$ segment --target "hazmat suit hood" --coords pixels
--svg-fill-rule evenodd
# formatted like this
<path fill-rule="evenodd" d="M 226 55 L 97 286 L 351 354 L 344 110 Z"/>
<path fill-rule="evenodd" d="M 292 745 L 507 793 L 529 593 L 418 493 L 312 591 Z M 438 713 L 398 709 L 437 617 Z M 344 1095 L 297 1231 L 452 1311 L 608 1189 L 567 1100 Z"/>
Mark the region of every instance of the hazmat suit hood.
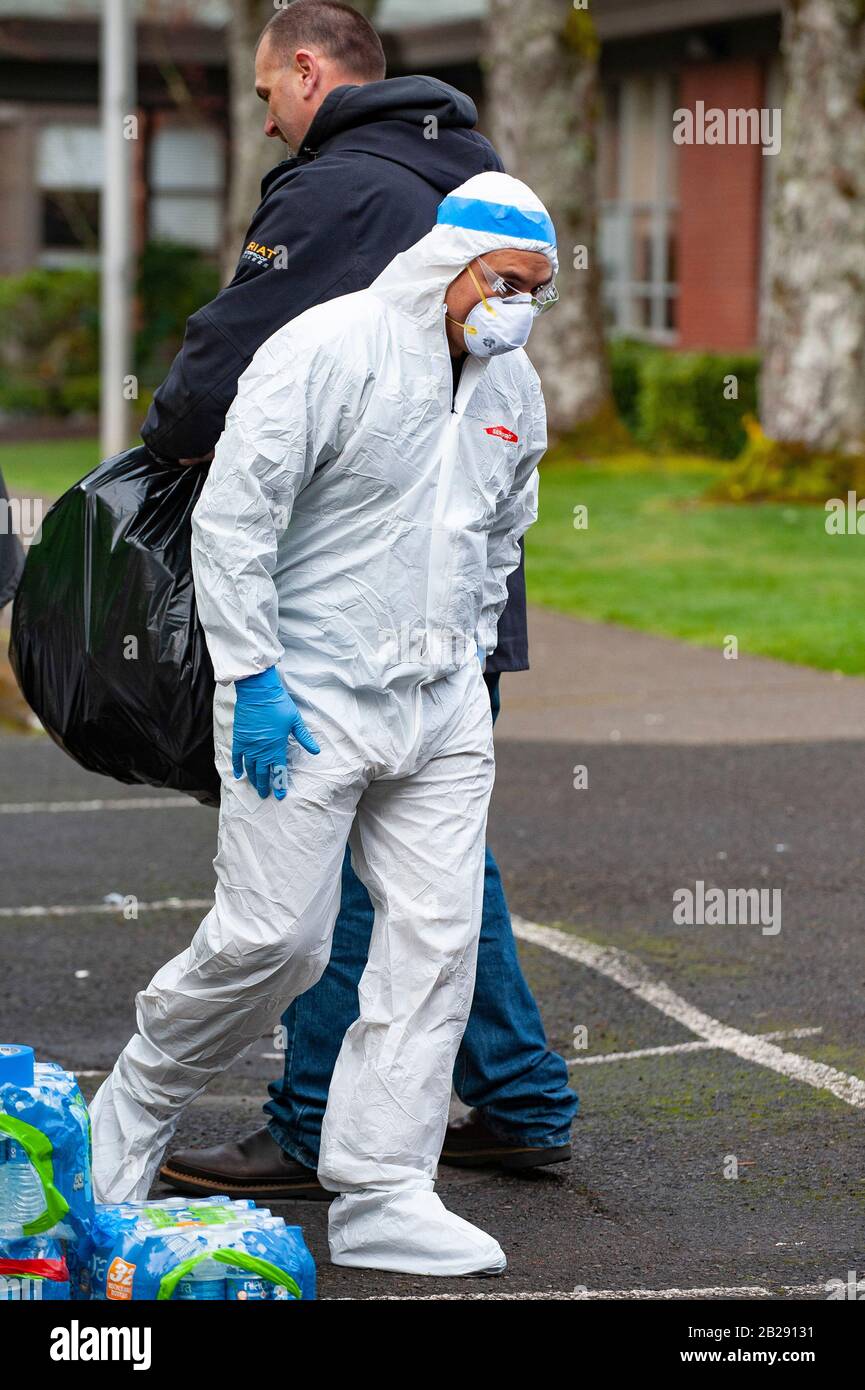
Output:
<path fill-rule="evenodd" d="M 477 257 L 504 248 L 544 253 L 550 261 L 553 274 L 558 270 L 555 230 L 547 209 L 527 185 L 504 173 L 486 172 L 472 177 L 449 194 L 439 205 L 436 226 L 409 249 L 395 257 L 370 287 L 373 294 L 399 307 L 402 312 L 427 326 L 440 322 L 447 288 L 460 272 Z"/>

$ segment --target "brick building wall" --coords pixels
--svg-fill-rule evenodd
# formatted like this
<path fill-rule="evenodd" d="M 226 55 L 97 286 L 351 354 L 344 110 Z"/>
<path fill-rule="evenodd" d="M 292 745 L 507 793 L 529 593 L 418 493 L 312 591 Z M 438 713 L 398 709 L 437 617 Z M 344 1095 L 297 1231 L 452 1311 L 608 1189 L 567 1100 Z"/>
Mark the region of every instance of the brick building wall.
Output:
<path fill-rule="evenodd" d="M 679 172 L 679 305 L 677 346 L 683 349 L 706 348 L 721 351 L 751 350 L 757 335 L 763 182 L 767 160 L 759 145 L 690 145 L 681 146 Z M 732 61 L 691 65 L 681 70 L 680 106 L 695 111 L 698 99 L 708 108 L 735 109 L 761 108 L 765 102 L 765 66 L 759 59 L 743 58 Z"/>

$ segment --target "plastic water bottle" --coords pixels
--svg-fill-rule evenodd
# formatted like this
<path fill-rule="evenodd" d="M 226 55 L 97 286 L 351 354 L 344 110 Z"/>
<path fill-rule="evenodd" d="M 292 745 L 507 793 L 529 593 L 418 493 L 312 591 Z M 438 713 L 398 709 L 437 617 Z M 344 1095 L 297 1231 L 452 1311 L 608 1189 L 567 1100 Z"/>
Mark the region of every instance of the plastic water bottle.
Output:
<path fill-rule="evenodd" d="M 41 1215 L 45 1207 L 41 1183 L 30 1163 L 27 1153 L 8 1133 L 0 1132 L 0 1237 L 15 1239 L 21 1237 L 23 1225 Z M 0 1043 L 0 1082 L 9 1082 L 23 1088 L 34 1084 L 34 1055 L 32 1049 L 21 1045 Z"/>
<path fill-rule="evenodd" d="M 204 1259 L 179 1281 L 174 1296 L 177 1300 L 226 1300 L 225 1266 L 211 1259 Z"/>
<path fill-rule="evenodd" d="M 56 1193 L 56 1214 L 50 1233 L 66 1239 L 80 1239 L 93 1223 L 93 1198 L 90 1171 L 89 1125 L 86 1104 L 73 1076 L 54 1062 L 36 1063 L 31 1046 L 0 1042 L 0 1240 L 24 1238 L 24 1228 L 49 1217 Z M 51 1163 L 45 1179 L 53 1184 L 54 1192 L 44 1192 L 39 1172 L 28 1157 L 29 1135 L 35 1133 L 48 1141 L 46 1151 L 51 1153 Z"/>
<path fill-rule="evenodd" d="M 46 1207 L 41 1183 L 24 1148 L 8 1136 L 3 1143 L 0 1159 L 0 1234 L 16 1238 L 21 1235 L 23 1227 L 40 1216 Z"/>
<path fill-rule="evenodd" d="M 229 1268 L 226 1275 L 226 1293 L 229 1301 L 265 1301 L 269 1299 L 268 1281 L 247 1271 Z"/>

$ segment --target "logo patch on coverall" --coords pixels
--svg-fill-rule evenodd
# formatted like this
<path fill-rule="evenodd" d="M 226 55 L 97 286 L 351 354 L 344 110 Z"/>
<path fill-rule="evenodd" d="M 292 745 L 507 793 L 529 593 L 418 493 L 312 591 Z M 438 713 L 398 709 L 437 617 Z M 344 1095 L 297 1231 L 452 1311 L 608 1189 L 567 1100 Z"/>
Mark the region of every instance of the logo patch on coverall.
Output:
<path fill-rule="evenodd" d="M 485 429 L 486 433 L 511 443 L 517 443 L 519 439 L 518 435 L 504 425 L 490 426 Z"/>

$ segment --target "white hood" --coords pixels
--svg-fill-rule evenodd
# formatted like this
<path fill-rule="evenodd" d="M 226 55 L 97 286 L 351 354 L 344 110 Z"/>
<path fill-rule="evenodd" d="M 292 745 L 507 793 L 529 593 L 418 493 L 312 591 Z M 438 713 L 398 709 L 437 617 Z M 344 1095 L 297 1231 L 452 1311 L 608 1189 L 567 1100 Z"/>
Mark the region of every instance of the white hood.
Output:
<path fill-rule="evenodd" d="M 398 305 L 404 313 L 424 323 L 440 323 L 446 288 L 473 259 L 497 249 L 512 249 L 539 252 L 547 256 L 555 273 L 558 269 L 555 229 L 546 208 L 527 185 L 503 173 L 487 172 L 472 177 L 446 197 L 439 206 L 436 227 L 410 248 L 394 258 L 370 286 L 371 293 Z"/>

